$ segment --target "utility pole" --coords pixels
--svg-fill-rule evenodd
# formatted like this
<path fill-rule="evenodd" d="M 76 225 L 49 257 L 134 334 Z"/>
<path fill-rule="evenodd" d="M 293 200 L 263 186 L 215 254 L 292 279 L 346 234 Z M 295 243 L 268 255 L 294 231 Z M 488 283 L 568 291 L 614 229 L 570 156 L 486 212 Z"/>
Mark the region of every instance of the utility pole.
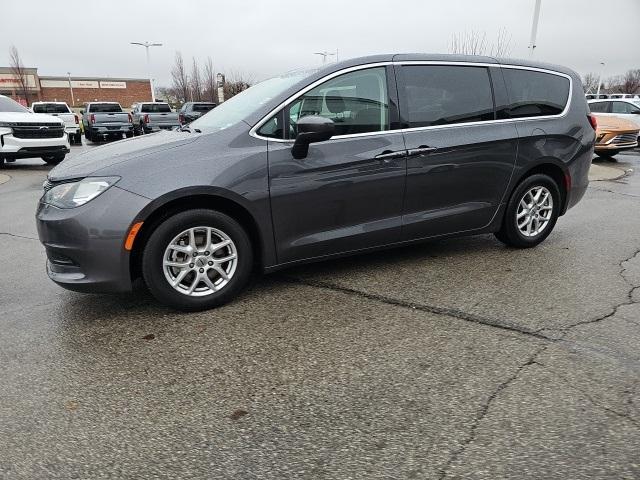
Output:
<path fill-rule="evenodd" d="M 71 98 L 71 105 L 69 106 L 73 107 L 75 103 L 74 95 L 72 85 L 71 77 L 71 73 L 69 72 L 67 72 L 68 77 L 68 81 L 70 90 Z"/>
<path fill-rule="evenodd" d="M 531 58 L 534 54 L 534 50 L 536 47 L 536 41 L 540 12 L 541 4 L 541 0 L 536 0 L 534 11 L 529 48 L 529 52 Z"/>
<path fill-rule="evenodd" d="M 146 51 L 147 67 L 148 75 L 151 91 L 152 101 L 155 102 L 155 94 L 153 81 L 151 73 L 150 60 L 149 48 L 156 46 L 162 46 L 162 43 L 153 43 L 146 41 L 144 42 L 130 42 L 130 44 L 135 45 L 139 45 L 145 47 Z"/>
<path fill-rule="evenodd" d="M 598 78 L 598 86 L 597 90 L 596 99 L 598 99 L 600 98 L 600 94 L 602 79 L 603 74 L 604 70 L 605 64 L 604 62 L 600 62 L 601 68 L 600 70 L 600 74 Z"/>

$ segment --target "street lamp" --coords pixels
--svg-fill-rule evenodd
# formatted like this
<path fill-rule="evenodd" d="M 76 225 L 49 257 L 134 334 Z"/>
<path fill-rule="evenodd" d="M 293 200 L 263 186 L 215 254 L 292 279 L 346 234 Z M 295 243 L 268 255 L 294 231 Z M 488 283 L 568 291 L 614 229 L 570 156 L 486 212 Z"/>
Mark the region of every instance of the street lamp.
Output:
<path fill-rule="evenodd" d="M 536 47 L 536 41 L 540 10 L 541 4 L 541 0 L 536 0 L 532 25 L 530 42 L 529 45 L 530 52 L 529 53 L 532 58 Z"/>
<path fill-rule="evenodd" d="M 337 54 L 337 50 L 335 53 L 331 52 L 324 51 L 322 52 L 314 52 L 315 55 L 319 55 L 322 56 L 323 60 L 322 64 L 326 64 L 327 55 L 328 56 L 336 56 Z"/>
<path fill-rule="evenodd" d="M 68 77 L 68 81 L 70 90 L 71 98 L 71 107 L 73 107 L 75 103 L 74 98 L 73 87 L 72 89 L 71 73 L 69 72 L 67 72 Z"/>
<path fill-rule="evenodd" d="M 130 42 L 130 44 L 135 45 L 139 45 L 145 47 L 146 51 L 147 67 L 150 86 L 151 89 L 152 101 L 155 102 L 155 95 L 153 82 L 151 72 L 150 61 L 149 48 L 156 46 L 162 46 L 162 43 L 153 43 L 146 41 L 144 42 Z"/>
<path fill-rule="evenodd" d="M 600 62 L 601 67 L 600 72 L 598 79 L 598 86 L 597 90 L 596 99 L 600 99 L 600 93 L 602 80 L 602 76 L 604 71 L 605 64 L 604 62 Z"/>

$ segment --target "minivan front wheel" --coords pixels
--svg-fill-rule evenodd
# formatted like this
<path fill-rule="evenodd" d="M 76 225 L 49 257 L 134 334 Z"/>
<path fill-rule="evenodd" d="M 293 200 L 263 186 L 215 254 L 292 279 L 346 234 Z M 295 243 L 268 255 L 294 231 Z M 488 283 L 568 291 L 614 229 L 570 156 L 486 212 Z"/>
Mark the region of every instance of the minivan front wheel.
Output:
<path fill-rule="evenodd" d="M 143 277 L 149 289 L 156 299 L 169 306 L 183 311 L 196 311 L 216 307 L 231 300 L 247 283 L 252 269 L 253 259 L 251 244 L 248 235 L 239 223 L 223 213 L 211 210 L 197 209 L 179 213 L 167 219 L 156 228 L 149 238 L 143 252 L 142 265 Z"/>
<path fill-rule="evenodd" d="M 521 248 L 528 248 L 536 246 L 544 240 L 552 231 L 558 218 L 560 205 L 560 193 L 557 183 L 550 177 L 543 174 L 536 174 L 524 179 L 512 194 L 506 209 L 501 229 L 495 235 L 500 241 L 510 246 Z"/>

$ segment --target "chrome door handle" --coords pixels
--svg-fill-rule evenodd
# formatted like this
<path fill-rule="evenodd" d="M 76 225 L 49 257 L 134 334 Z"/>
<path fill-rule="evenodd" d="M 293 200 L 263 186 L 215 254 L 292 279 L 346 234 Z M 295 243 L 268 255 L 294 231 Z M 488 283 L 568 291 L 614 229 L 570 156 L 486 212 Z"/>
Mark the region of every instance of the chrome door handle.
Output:
<path fill-rule="evenodd" d="M 408 150 L 408 156 L 414 156 L 427 155 L 434 152 L 438 150 L 436 147 L 434 147 L 420 146 L 420 147 Z"/>
<path fill-rule="evenodd" d="M 381 153 L 375 156 L 375 159 L 379 160 L 388 161 L 394 159 L 403 158 L 407 155 L 407 151 L 406 150 L 396 151 L 390 151 L 386 150 Z"/>

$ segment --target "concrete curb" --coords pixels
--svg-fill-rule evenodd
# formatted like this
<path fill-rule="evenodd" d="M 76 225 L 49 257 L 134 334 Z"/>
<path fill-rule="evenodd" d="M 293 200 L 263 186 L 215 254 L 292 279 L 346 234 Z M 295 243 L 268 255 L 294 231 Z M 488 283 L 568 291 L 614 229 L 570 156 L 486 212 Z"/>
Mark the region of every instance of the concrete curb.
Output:
<path fill-rule="evenodd" d="M 11 178 L 10 176 L 2 174 L 0 174 L 0 185 L 1 185 L 9 181 Z"/>
<path fill-rule="evenodd" d="M 608 181 L 620 179 L 628 174 L 628 170 L 620 167 L 608 166 L 600 165 L 596 164 L 592 164 L 589 173 L 589 181 Z"/>

